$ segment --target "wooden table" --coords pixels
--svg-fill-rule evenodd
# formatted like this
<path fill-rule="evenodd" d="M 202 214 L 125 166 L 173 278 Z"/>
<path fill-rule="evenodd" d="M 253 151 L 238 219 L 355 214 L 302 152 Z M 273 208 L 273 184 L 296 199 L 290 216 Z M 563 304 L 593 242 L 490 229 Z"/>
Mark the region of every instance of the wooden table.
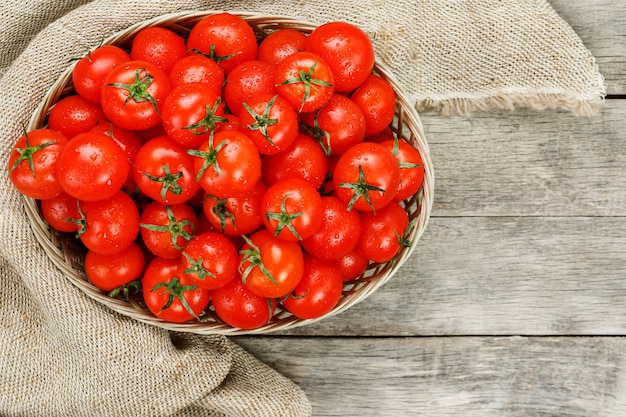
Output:
<path fill-rule="evenodd" d="M 463 416 L 603 416 L 626 417 L 626 285 L 626 0 L 549 0 L 555 9 L 572 26 L 595 56 L 608 85 L 609 96 L 600 114 L 590 119 L 559 111 L 519 111 L 475 114 L 470 118 L 421 114 L 436 174 L 435 202 L 430 223 L 415 252 L 397 275 L 368 299 L 337 316 L 284 334 L 233 338 L 241 346 L 301 386 L 312 403 L 315 416 Z"/>

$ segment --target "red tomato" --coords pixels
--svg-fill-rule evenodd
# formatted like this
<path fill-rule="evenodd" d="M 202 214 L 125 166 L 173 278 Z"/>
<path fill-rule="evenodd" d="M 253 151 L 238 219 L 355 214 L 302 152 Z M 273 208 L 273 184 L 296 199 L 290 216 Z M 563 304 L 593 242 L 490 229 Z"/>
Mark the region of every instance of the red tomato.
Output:
<path fill-rule="evenodd" d="M 239 116 L 243 110 L 242 105 L 252 99 L 259 95 L 270 94 L 275 94 L 274 70 L 274 66 L 266 62 L 255 60 L 243 62 L 236 66 L 229 74 L 223 89 L 224 97 L 227 106 L 232 113 Z"/>
<path fill-rule="evenodd" d="M 58 159 L 63 149 L 69 141 L 62 133 L 49 129 L 42 128 L 26 132 L 17 140 L 9 156 L 8 165 L 9 178 L 13 185 L 20 193 L 35 199 L 48 199 L 63 193 L 62 185 L 57 179 L 56 172 Z"/>
<path fill-rule="evenodd" d="M 276 300 L 259 296 L 250 291 L 239 279 L 235 279 L 226 285 L 218 289 L 212 291 L 212 304 L 218 317 L 227 324 L 235 328 L 248 329 L 256 329 L 268 323 L 274 314 L 276 307 Z"/>
<path fill-rule="evenodd" d="M 348 282 L 358 278 L 360 276 L 365 272 L 369 264 L 369 260 L 356 248 L 355 249 L 342 257 L 336 261 L 344 282 Z"/>
<path fill-rule="evenodd" d="M 362 110 L 348 97 L 338 94 L 334 94 L 332 98 L 322 108 L 315 112 L 305 114 L 303 117 L 305 127 L 321 145 L 327 155 L 340 155 L 346 151 L 350 147 L 363 141 L 365 137 L 366 125 L 366 120 Z"/>
<path fill-rule="evenodd" d="M 95 126 L 108 123 L 108 119 L 100 105 L 92 102 L 78 95 L 70 95 L 58 101 L 51 109 L 48 118 L 48 128 L 59 131 L 69 139 L 73 138 L 77 134 L 86 132 Z"/>
<path fill-rule="evenodd" d="M 142 130 L 157 126 L 161 121 L 160 115 L 162 103 L 172 88 L 167 74 L 155 64 L 145 61 L 129 61 L 115 67 L 107 76 L 101 94 L 101 103 L 105 114 L 113 123 L 130 130 Z"/>
<path fill-rule="evenodd" d="M 291 313 L 295 316 L 301 319 L 313 319 L 318 318 L 330 312 L 337 304 L 341 297 L 343 289 L 343 279 L 338 267 L 335 263 L 315 258 L 311 256 L 304 256 L 304 272 L 301 280 L 296 287 L 282 302 L 283 306 Z"/>
<path fill-rule="evenodd" d="M 329 66 L 319 55 L 308 52 L 297 52 L 284 59 L 275 69 L 275 87 L 278 94 L 284 98 L 299 112 L 311 112 L 320 108 L 329 101 L 334 92 L 334 76 Z"/>
<path fill-rule="evenodd" d="M 209 194 L 205 199 L 203 205 L 203 212 L 209 221 L 216 229 L 229 236 L 238 236 L 250 234 L 255 231 L 263 224 L 261 208 L 261 200 L 267 188 L 263 181 L 259 181 L 251 191 L 224 198 L 218 198 Z"/>
<path fill-rule="evenodd" d="M 395 113 L 395 93 L 391 85 L 385 80 L 377 75 L 371 74 L 365 80 L 351 95 L 350 97 L 363 112 L 365 117 L 366 130 L 365 135 L 371 136 L 381 132 L 390 125 L 393 120 Z"/>
<path fill-rule="evenodd" d="M 80 200 L 93 201 L 107 199 L 111 197 L 121 190 L 129 177 L 130 165 L 125 153 L 113 139 L 102 133 L 87 132 L 74 136 L 63 149 L 58 159 L 56 174 L 59 182 L 65 192 Z"/>
<path fill-rule="evenodd" d="M 279 298 L 291 293 L 302 277 L 303 271 L 303 252 L 298 242 L 291 242 L 275 237 L 265 229 L 261 229 L 246 239 L 246 243 L 240 252 L 239 272 L 242 276 L 242 281 L 251 291 L 259 296 L 267 298 Z"/>
<path fill-rule="evenodd" d="M 132 41 L 130 54 L 131 60 L 147 61 L 155 64 L 163 71 L 168 74 L 174 64 L 179 60 L 186 56 L 187 52 L 186 47 L 185 40 L 174 32 L 166 28 L 160 27 L 146 27 L 137 32 Z"/>
<path fill-rule="evenodd" d="M 184 274 L 192 280 L 198 287 L 212 290 L 222 287 L 237 277 L 238 259 L 238 253 L 234 244 L 225 236 L 219 233 L 213 232 L 207 232 L 198 235 L 193 238 L 185 248 L 182 253 L 182 269 Z"/>
<path fill-rule="evenodd" d="M 239 118 L 233 114 L 227 113 L 223 117 L 228 120 L 219 123 L 216 127 L 216 132 L 226 130 L 233 130 L 240 131 L 244 132 L 244 131 L 239 122 Z"/>
<path fill-rule="evenodd" d="M 339 92 L 348 92 L 353 90 L 361 84 L 372 71 L 375 61 L 375 53 L 369 36 L 361 29 L 351 23 L 335 21 L 326 23 L 315 28 L 307 38 L 306 50 L 318 54 L 328 63 L 335 77 L 335 90 Z"/>
<path fill-rule="evenodd" d="M 221 94 L 225 77 L 223 69 L 213 60 L 201 55 L 189 55 L 175 62 L 168 74 L 172 88 L 174 88 L 185 83 L 195 83 L 197 82 L 206 84 L 211 90 L 218 94 Z"/>
<path fill-rule="evenodd" d="M 187 43 L 188 50 L 202 54 L 217 62 L 227 74 L 239 63 L 255 59 L 258 48 L 255 34 L 251 26 L 239 16 L 224 12 L 215 14 L 205 17 L 194 25 L 188 36 Z"/>
<path fill-rule="evenodd" d="M 285 28 L 287 29 L 279 29 L 271 33 L 262 40 L 258 48 L 257 59 L 271 64 L 275 66 L 279 64 L 282 60 L 296 52 L 305 50 L 306 37 L 303 33 L 295 29 Z"/>
<path fill-rule="evenodd" d="M 141 280 L 144 300 L 149 310 L 157 317 L 169 322 L 179 323 L 186 322 L 199 317 L 208 305 L 210 300 L 210 291 L 196 286 L 181 271 L 180 259 L 170 259 L 156 258 L 148 264 Z"/>
<path fill-rule="evenodd" d="M 138 135 L 133 131 L 122 128 L 112 123 L 108 123 L 96 126 L 89 131 L 91 132 L 95 132 L 107 135 L 115 141 L 125 153 L 128 161 L 132 164 L 138 152 L 142 145 L 142 142 Z M 132 180 L 132 168 L 129 171 L 127 180 Z M 125 186 L 129 185 L 128 181 Z M 132 184 L 134 187 L 134 182 Z"/>
<path fill-rule="evenodd" d="M 193 155 L 197 183 L 209 194 L 221 198 L 248 192 L 254 188 L 261 176 L 261 159 L 257 148 L 253 141 L 244 133 L 232 130 L 218 132 L 207 142 L 200 145 L 197 150 L 189 150 L 189 154 Z"/>
<path fill-rule="evenodd" d="M 395 139 L 395 136 L 393 131 L 390 126 L 388 126 L 381 131 L 372 135 L 366 135 L 365 139 L 364 140 L 366 141 L 379 143 L 387 140 L 391 140 Z"/>
<path fill-rule="evenodd" d="M 154 200 L 170 205 L 183 203 L 195 196 L 199 188 L 195 180 L 194 163 L 193 157 L 186 152 L 186 148 L 167 136 L 160 136 L 146 142 L 139 151 L 135 159 L 133 173 L 135 182 L 141 191 Z"/>
<path fill-rule="evenodd" d="M 202 83 L 186 83 L 172 89 L 163 104 L 162 113 L 162 122 L 166 134 L 186 148 L 194 148 L 207 141 L 209 136 L 215 129 L 218 123 L 225 121 L 224 114 L 224 108 L 219 94 L 214 92 L 210 87 Z"/>
<path fill-rule="evenodd" d="M 84 98 L 94 103 L 100 103 L 101 97 L 101 92 L 106 75 L 114 68 L 119 65 L 130 60 L 128 53 L 119 47 L 112 45 L 103 45 L 90 52 L 87 56 L 80 59 L 76 64 L 73 70 L 72 77 L 72 83 L 77 93 Z"/>
<path fill-rule="evenodd" d="M 361 233 L 358 244 L 358 248 L 361 253 L 370 260 L 381 263 L 388 262 L 394 258 L 402 246 L 408 246 L 409 243 L 405 241 L 404 236 L 409 223 L 408 214 L 397 202 L 393 202 L 375 212 L 360 212 L 361 220 Z"/>
<path fill-rule="evenodd" d="M 88 251 L 85 257 L 84 264 L 85 273 L 90 282 L 103 291 L 110 292 L 118 289 L 114 292 L 124 291 L 122 287 L 140 278 L 144 270 L 145 264 L 145 258 L 142 250 L 137 243 L 131 243 L 127 248 L 122 251 L 112 255 L 104 255 L 92 251 Z"/>
<path fill-rule="evenodd" d="M 400 178 L 399 169 L 397 161 L 389 149 L 380 144 L 369 142 L 363 142 L 348 149 L 338 160 L 333 173 L 333 182 L 335 193 L 340 199 L 348 204 L 348 209 L 371 211 L 380 209 L 392 201 L 396 194 Z"/>
<path fill-rule="evenodd" d="M 296 178 L 304 180 L 310 183 L 316 189 L 322 185 L 325 179 L 327 166 L 327 160 L 321 145 L 305 134 L 298 134 L 293 142 L 284 150 L 276 154 L 262 156 L 262 177 L 267 185 L 271 185 L 282 179 Z"/>
<path fill-rule="evenodd" d="M 268 188 L 261 201 L 261 206 L 263 215 L 263 221 L 267 229 L 275 236 L 281 239 L 293 242 L 300 241 L 311 236 L 320 228 L 323 218 L 323 208 L 320 194 L 312 185 L 302 179 L 286 179 L 277 182 Z"/>
<path fill-rule="evenodd" d="M 358 212 L 354 211 L 348 211 L 346 203 L 334 196 L 326 196 L 321 198 L 323 216 L 321 225 L 316 232 L 301 242 L 304 249 L 312 255 L 320 259 L 331 260 L 336 260 L 352 251 L 356 246 L 358 242 L 361 229 L 360 218 Z"/>
<path fill-rule="evenodd" d="M 424 177 L 424 165 L 419 151 L 413 146 L 404 140 L 400 139 L 394 139 L 396 140 L 384 141 L 381 144 L 389 148 L 398 161 L 400 172 L 400 181 L 394 201 L 401 201 L 409 198 L 419 191 L 422 186 Z"/>
<path fill-rule="evenodd" d="M 277 154 L 289 146 L 295 139 L 298 134 L 298 115 L 288 102 L 277 94 L 273 96 L 266 94 L 257 96 L 251 99 L 243 104 L 245 110 L 241 112 L 239 119 L 240 125 L 246 129 L 248 136 L 254 141 L 261 155 Z"/>
<path fill-rule="evenodd" d="M 157 256 L 169 259 L 180 257 L 182 251 L 188 243 L 196 234 L 199 229 L 199 221 L 197 216 L 189 204 L 184 203 L 173 205 L 165 205 L 159 202 L 155 201 L 146 206 L 141 213 L 140 222 L 140 234 L 147 249 Z"/>
<path fill-rule="evenodd" d="M 47 199 L 41 201 L 40 206 L 41 213 L 48 224 L 56 230 L 63 232 L 76 232 L 78 229 L 78 225 L 74 222 L 67 219 L 76 220 L 79 218 L 78 205 L 78 200 L 63 191 L 62 193 L 54 197 Z"/>
<path fill-rule="evenodd" d="M 96 201 L 81 201 L 79 207 L 79 213 L 82 217 L 76 222 L 80 225 L 78 233 L 80 239 L 89 250 L 105 255 L 110 255 L 120 252 L 128 247 L 134 241 L 138 234 L 140 217 L 136 204 L 129 195 L 122 191 L 120 191 L 109 199 Z"/>

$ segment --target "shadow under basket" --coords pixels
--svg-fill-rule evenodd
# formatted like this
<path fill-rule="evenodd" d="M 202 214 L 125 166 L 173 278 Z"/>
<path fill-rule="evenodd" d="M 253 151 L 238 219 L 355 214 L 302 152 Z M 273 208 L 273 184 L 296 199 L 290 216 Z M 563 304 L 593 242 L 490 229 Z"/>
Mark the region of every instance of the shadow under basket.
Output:
<path fill-rule="evenodd" d="M 425 170 L 423 188 L 409 200 L 402 202 L 410 218 L 408 238 L 411 243 L 402 249 L 393 261 L 383 264 L 371 263 L 361 277 L 345 283 L 341 299 L 332 311 L 320 318 L 305 320 L 297 318 L 279 306 L 271 321 L 259 328 L 248 330 L 234 328 L 219 320 L 210 307 L 199 319 L 184 323 L 170 323 L 155 317 L 145 306 L 140 296 L 126 300 L 122 297 L 112 298 L 89 282 L 83 270 L 83 262 L 86 251 L 74 234 L 60 233 L 50 228 L 41 215 L 37 201 L 25 196 L 25 207 L 36 237 L 51 260 L 73 284 L 94 300 L 119 313 L 145 323 L 173 331 L 207 334 L 241 335 L 246 334 L 261 334 L 288 330 L 333 316 L 364 300 L 390 279 L 411 255 L 424 231 L 428 222 L 433 201 L 434 176 L 427 142 L 424 135 L 420 119 L 413 105 L 408 101 L 394 77 L 377 59 L 373 70 L 391 84 L 396 94 L 396 113 L 391 127 L 396 137 L 402 137 L 420 151 Z M 136 24 L 105 39 L 102 44 L 113 44 L 128 49 L 135 34 L 141 29 L 152 26 L 166 27 L 185 37 L 196 22 L 218 11 L 193 11 L 167 14 Z M 309 34 L 316 26 L 290 17 L 261 15 L 252 13 L 231 12 L 246 20 L 252 27 L 260 39 L 277 29 L 292 28 Z M 59 98 L 74 92 L 72 85 L 72 63 L 52 86 L 32 116 L 28 126 L 28 130 L 44 127 L 51 107 Z"/>

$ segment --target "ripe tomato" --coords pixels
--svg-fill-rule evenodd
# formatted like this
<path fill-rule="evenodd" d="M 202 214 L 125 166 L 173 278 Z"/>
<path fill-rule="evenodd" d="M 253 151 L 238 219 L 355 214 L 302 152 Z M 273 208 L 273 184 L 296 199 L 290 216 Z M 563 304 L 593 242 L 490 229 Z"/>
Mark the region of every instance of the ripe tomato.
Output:
<path fill-rule="evenodd" d="M 249 237 L 240 252 L 239 265 L 239 272 L 242 277 L 242 281 L 253 293 L 266 298 L 279 298 L 291 293 L 302 277 L 303 271 L 303 252 L 298 242 L 291 242 L 275 237 L 265 229 L 261 229 Z"/>
<path fill-rule="evenodd" d="M 186 148 L 167 136 L 159 136 L 148 141 L 141 147 L 135 158 L 133 174 L 135 182 L 141 191 L 154 200 L 170 205 L 183 203 L 194 197 L 199 188 L 195 180 L 194 163 L 193 157 L 188 154 Z"/>
<path fill-rule="evenodd" d="M 408 214 L 397 202 L 393 202 L 374 212 L 360 212 L 361 222 L 361 234 L 357 245 L 360 252 L 371 261 L 382 263 L 390 261 L 398 252 L 402 246 L 408 246 L 410 243 L 405 241 L 404 236 L 409 223 Z"/>
<path fill-rule="evenodd" d="M 242 104 L 252 99 L 259 95 L 270 94 L 275 94 L 274 70 L 274 66 L 266 62 L 255 60 L 243 62 L 237 65 L 229 74 L 223 89 L 224 99 L 229 110 L 234 114 L 239 116 L 243 110 Z"/>
<path fill-rule="evenodd" d="M 48 128 L 59 131 L 69 139 L 80 133 L 83 133 L 100 124 L 106 124 L 108 120 L 100 105 L 92 102 L 78 95 L 74 94 L 61 99 L 51 108 L 48 118 Z"/>
<path fill-rule="evenodd" d="M 174 88 L 185 83 L 195 83 L 197 82 L 206 84 L 211 90 L 218 94 L 221 94 L 225 77 L 223 69 L 213 60 L 201 55 L 193 54 L 195 55 L 189 55 L 175 62 L 168 74 L 172 88 Z"/>
<path fill-rule="evenodd" d="M 320 144 L 305 134 L 298 134 L 293 142 L 284 150 L 276 154 L 262 156 L 262 177 L 267 185 L 272 185 L 278 181 L 283 179 L 296 178 L 304 180 L 310 183 L 313 187 L 317 189 L 323 184 L 326 175 L 327 161 L 323 150 Z"/>
<path fill-rule="evenodd" d="M 350 147 L 363 141 L 365 137 L 366 127 L 366 119 L 361 109 L 348 97 L 338 94 L 334 94 L 330 100 L 320 109 L 315 112 L 304 114 L 303 119 L 305 127 L 321 145 L 327 155 L 340 155 L 346 151 Z"/>
<path fill-rule="evenodd" d="M 348 149 L 338 160 L 333 173 L 333 183 L 336 195 L 342 200 L 348 204 L 348 210 L 354 208 L 358 210 L 375 211 L 392 201 L 396 194 L 400 178 L 398 163 L 389 149 L 380 144 L 369 142 L 363 142 Z"/>
<path fill-rule="evenodd" d="M 65 192 L 80 200 L 93 201 L 107 199 L 116 194 L 123 186 L 129 177 L 130 165 L 125 153 L 119 145 L 110 137 L 104 134 L 95 132 L 86 132 L 74 136 L 63 149 L 58 159 L 56 174 L 59 182 Z"/>
<path fill-rule="evenodd" d="M 411 197 L 422 187 L 424 176 L 424 165 L 419 151 L 413 146 L 404 140 L 400 139 L 395 139 L 380 143 L 390 149 L 398 161 L 400 172 L 400 181 L 396 195 L 394 198 L 395 201 L 401 201 Z"/>
<path fill-rule="evenodd" d="M 225 121 L 224 114 L 224 108 L 219 94 L 214 92 L 210 87 L 202 83 L 185 83 L 177 87 L 173 88 L 163 103 L 162 112 L 162 122 L 166 134 L 186 148 L 194 148 L 207 141 L 209 136 L 215 129 L 218 123 Z"/>
<path fill-rule="evenodd" d="M 334 196 L 325 196 L 321 198 L 323 216 L 321 225 L 316 232 L 301 242 L 302 246 L 307 252 L 320 259 L 331 260 L 336 260 L 349 253 L 356 247 L 361 231 L 361 226 L 359 214 L 355 211 L 348 211 L 346 203 Z"/>
<path fill-rule="evenodd" d="M 293 242 L 300 241 L 309 237 L 320 228 L 323 218 L 323 208 L 320 194 L 312 185 L 302 179 L 287 179 L 276 182 L 268 188 L 261 201 L 261 209 L 264 214 L 263 221 L 267 229 L 275 236 L 281 239 Z"/>
<path fill-rule="evenodd" d="M 263 224 L 261 208 L 261 200 L 267 188 L 263 181 L 259 181 L 251 191 L 224 198 L 218 198 L 211 195 L 207 195 L 203 203 L 203 212 L 210 223 L 216 229 L 229 236 L 238 236 L 250 234 L 255 231 Z"/>
<path fill-rule="evenodd" d="M 72 73 L 72 83 L 77 93 L 84 98 L 94 103 L 100 103 L 101 97 L 101 92 L 106 75 L 114 68 L 119 65 L 130 60 L 128 53 L 118 46 L 112 45 L 102 45 L 78 61 L 75 66 Z"/>
<path fill-rule="evenodd" d="M 56 230 L 63 232 L 76 232 L 78 229 L 78 225 L 67 219 L 71 219 L 75 220 L 79 218 L 78 205 L 78 200 L 63 191 L 62 193 L 49 199 L 41 200 L 40 205 L 41 212 L 44 218 L 49 225 Z"/>
<path fill-rule="evenodd" d="M 208 305 L 210 300 L 210 291 L 196 286 L 182 273 L 180 259 L 165 259 L 157 257 L 148 264 L 141 280 L 144 301 L 149 310 L 157 317 L 169 322 L 179 323 L 186 322 L 198 317 Z"/>
<path fill-rule="evenodd" d="M 345 282 L 351 281 L 358 278 L 360 276 L 365 272 L 369 264 L 369 260 L 356 248 L 337 260 L 336 263 Z"/>
<path fill-rule="evenodd" d="M 142 239 L 147 249 L 157 256 L 168 259 L 180 257 L 182 251 L 188 243 L 196 234 L 199 229 L 199 221 L 197 216 L 189 204 L 184 203 L 173 205 L 165 205 L 157 201 L 154 201 L 146 206 L 141 213 L 140 222 L 140 231 Z"/>
<path fill-rule="evenodd" d="M 184 274 L 192 280 L 198 287 L 212 290 L 222 287 L 227 284 L 237 276 L 238 260 L 238 253 L 236 247 L 225 235 L 214 232 L 207 232 L 195 236 L 184 249 L 182 253 L 182 269 Z"/>
<path fill-rule="evenodd" d="M 368 35 L 361 29 L 351 23 L 335 21 L 323 24 L 315 28 L 307 38 L 305 50 L 318 54 L 328 63 L 335 77 L 335 91 L 346 93 L 353 90 L 361 84 L 372 71 L 375 61 L 375 55 L 372 43 Z"/>
<path fill-rule="evenodd" d="M 334 92 L 334 77 L 330 67 L 319 55 L 304 51 L 294 53 L 283 60 L 275 69 L 275 77 L 276 91 L 291 104 L 294 109 L 301 113 L 311 112 L 320 108 L 329 101 Z"/>
<path fill-rule="evenodd" d="M 68 139 L 60 132 L 44 128 L 27 131 L 17 140 L 9 156 L 8 165 L 9 178 L 13 185 L 20 193 L 35 199 L 48 199 L 63 193 L 62 185 L 57 179 L 56 172 L 58 159 L 63 149 L 68 144 Z"/>
<path fill-rule="evenodd" d="M 212 291 L 212 304 L 218 317 L 227 324 L 235 328 L 248 329 L 253 329 L 258 328 L 268 323 L 274 314 L 276 307 L 276 300 L 256 295 L 252 292 L 238 279 L 234 279 L 224 286 L 218 289 Z"/>
<path fill-rule="evenodd" d="M 296 52 L 305 50 L 306 37 L 303 33 L 295 29 L 285 28 L 287 29 L 279 29 L 271 33 L 261 41 L 258 48 L 257 59 L 271 64 L 274 66 L 278 65 L 282 60 Z"/>
<path fill-rule="evenodd" d="M 295 139 L 298 134 L 298 115 L 288 102 L 280 96 L 266 94 L 257 96 L 243 103 L 244 111 L 242 111 L 239 117 L 240 125 L 246 130 L 249 137 L 253 140 L 261 155 L 276 154 L 282 151 L 290 145 Z"/>
<path fill-rule="evenodd" d="M 138 152 L 142 145 L 142 142 L 138 135 L 133 131 L 122 128 L 112 123 L 106 123 L 94 127 L 89 131 L 107 135 L 115 141 L 125 153 L 128 161 L 132 164 Z M 132 180 L 132 169 L 129 170 L 126 186 L 130 186 L 128 180 Z M 134 187 L 134 182 L 132 184 Z"/>
<path fill-rule="evenodd" d="M 104 255 L 92 251 L 88 251 L 85 257 L 84 264 L 84 268 L 86 275 L 90 282 L 98 288 L 104 291 L 109 292 L 116 290 L 115 293 L 125 290 L 122 287 L 140 278 L 144 270 L 145 264 L 145 258 L 142 250 L 138 244 L 133 242 L 125 249 L 113 255 Z"/>
<path fill-rule="evenodd" d="M 138 234 L 140 217 L 137 206 L 130 196 L 123 191 L 119 191 L 112 197 L 106 200 L 90 201 L 80 201 L 79 208 L 79 214 L 80 218 L 76 221 L 79 226 L 78 235 L 83 244 L 91 251 L 105 255 L 110 255 L 120 252 L 125 249 L 134 241 Z"/>
<path fill-rule="evenodd" d="M 208 16 L 197 22 L 191 30 L 187 40 L 187 48 L 193 52 L 202 54 L 217 62 L 227 74 L 239 63 L 255 59 L 258 48 L 255 34 L 251 26 L 239 16 L 224 12 Z"/>
<path fill-rule="evenodd" d="M 130 56 L 132 60 L 147 61 L 155 64 L 168 75 L 174 63 L 186 56 L 187 52 L 184 38 L 169 29 L 161 27 L 146 27 L 137 32 L 132 40 L 131 47 Z"/>
<path fill-rule="evenodd" d="M 330 312 L 337 304 L 341 297 L 343 289 L 343 279 L 338 267 L 335 263 L 328 261 L 315 258 L 309 255 L 305 255 L 304 260 L 304 268 L 303 277 L 294 290 L 285 298 L 282 301 L 283 306 L 291 313 L 295 316 L 301 319 L 311 319 L 318 318 Z"/>
<path fill-rule="evenodd" d="M 105 114 L 113 123 L 130 130 L 142 130 L 157 126 L 161 121 L 161 111 L 162 103 L 171 90 L 171 86 L 168 76 L 155 64 L 145 61 L 134 61 L 127 62 L 117 66 L 106 76 L 101 95 L 101 104 Z"/>
<path fill-rule="evenodd" d="M 395 103 L 395 93 L 391 85 L 385 80 L 379 76 L 371 73 L 365 80 L 350 96 L 350 97 L 364 113 L 366 129 L 365 134 L 368 136 L 372 136 L 381 132 L 390 125 L 393 120 L 396 108 Z"/>
<path fill-rule="evenodd" d="M 261 176 L 261 159 L 257 148 L 253 141 L 245 134 L 239 131 L 225 130 L 216 133 L 208 142 L 201 144 L 197 150 L 189 150 L 189 154 L 193 156 L 197 184 L 209 194 L 221 198 L 248 192 L 254 188 Z"/>

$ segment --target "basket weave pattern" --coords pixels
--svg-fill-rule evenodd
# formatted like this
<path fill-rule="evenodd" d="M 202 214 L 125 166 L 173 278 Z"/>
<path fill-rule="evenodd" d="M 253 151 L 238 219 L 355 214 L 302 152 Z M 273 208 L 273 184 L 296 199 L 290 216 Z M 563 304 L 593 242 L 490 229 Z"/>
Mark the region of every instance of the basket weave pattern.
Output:
<path fill-rule="evenodd" d="M 423 187 L 414 197 L 403 203 L 409 216 L 411 229 L 408 237 L 412 244 L 402 249 L 393 262 L 382 264 L 370 264 L 364 274 L 355 280 L 345 283 L 342 297 L 337 305 L 331 312 L 320 318 L 308 320 L 298 319 L 285 310 L 278 310 L 270 322 L 260 328 L 249 330 L 233 328 L 221 322 L 209 308 L 201 320 L 184 323 L 169 323 L 153 316 L 140 300 L 131 298 L 129 302 L 120 298 L 111 298 L 88 281 L 82 268 L 85 250 L 73 234 L 60 233 L 52 229 L 43 219 L 36 201 L 25 196 L 25 207 L 36 237 L 54 264 L 60 268 L 70 281 L 91 298 L 117 312 L 143 322 L 170 330 L 200 334 L 223 334 L 227 335 L 260 334 L 291 329 L 337 314 L 365 299 L 391 278 L 413 252 L 427 225 L 433 200 L 434 175 L 428 147 L 417 112 L 402 92 L 399 84 L 383 64 L 376 60 L 374 71 L 391 84 L 396 94 L 396 115 L 391 127 L 395 134 L 402 137 L 418 149 L 422 157 L 425 170 Z M 142 29 L 151 26 L 164 26 L 185 37 L 198 21 L 216 11 L 180 12 L 165 15 L 136 24 L 104 40 L 102 44 L 112 44 L 128 48 L 135 34 Z M 283 28 L 293 28 L 308 34 L 316 27 L 312 24 L 284 16 L 271 16 L 240 12 L 230 12 L 243 18 L 252 26 L 260 39 L 272 31 Z M 45 126 L 50 107 L 63 96 L 73 92 L 71 81 L 73 65 L 70 65 L 52 86 L 33 114 L 27 129 L 35 129 Z"/>

